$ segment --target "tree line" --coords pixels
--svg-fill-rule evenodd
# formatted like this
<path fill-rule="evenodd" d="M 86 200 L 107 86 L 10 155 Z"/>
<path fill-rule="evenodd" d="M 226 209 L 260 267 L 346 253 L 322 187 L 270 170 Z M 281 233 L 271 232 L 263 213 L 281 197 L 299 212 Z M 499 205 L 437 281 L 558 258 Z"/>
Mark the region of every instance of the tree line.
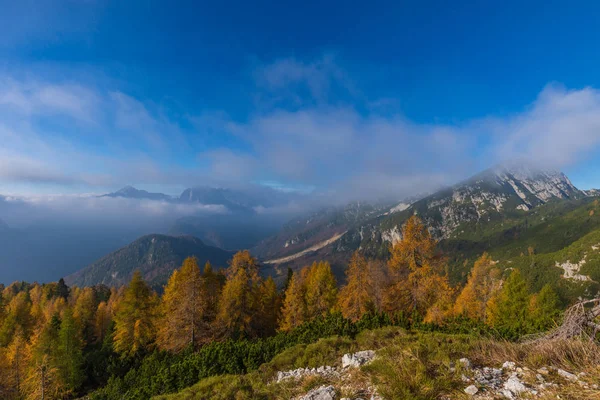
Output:
<path fill-rule="evenodd" d="M 174 271 L 160 296 L 147 285 L 139 272 L 135 272 L 129 284 L 121 288 L 93 287 L 67 287 L 62 279 L 58 283 L 42 284 L 15 283 L 3 289 L 0 298 L 0 398 L 53 399 L 74 397 L 105 384 L 110 376 L 124 376 L 128 370 L 154 351 L 169 354 L 209 351 L 213 343 L 225 342 L 232 343 L 271 337 L 284 337 L 313 322 L 337 314 L 354 323 L 372 315 L 397 321 L 405 318 L 439 326 L 460 320 L 480 323 L 511 337 L 547 329 L 552 326 L 559 313 L 559 299 L 549 285 L 533 295 L 518 270 L 512 270 L 508 277 L 487 253 L 476 260 L 464 287 L 451 287 L 447 277 L 447 263 L 423 223 L 414 215 L 403 226 L 402 239 L 392 246 L 388 262 L 366 259 L 358 250 L 352 257 L 347 268 L 345 284 L 340 288 L 328 262 L 316 262 L 295 272 L 289 271 L 284 287 L 279 291 L 272 277 L 264 278 L 259 275 L 259 262 L 246 250 L 234 255 L 227 269 L 215 272 L 209 262 L 201 268 L 194 257 L 186 259 L 181 267 Z"/>

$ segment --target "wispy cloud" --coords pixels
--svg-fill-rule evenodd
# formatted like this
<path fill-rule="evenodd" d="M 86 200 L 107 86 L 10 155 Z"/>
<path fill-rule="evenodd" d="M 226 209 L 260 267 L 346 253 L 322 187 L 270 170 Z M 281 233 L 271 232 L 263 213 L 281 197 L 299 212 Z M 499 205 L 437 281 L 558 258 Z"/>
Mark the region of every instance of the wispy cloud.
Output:
<path fill-rule="evenodd" d="M 56 84 L 34 81 L 25 82 L 5 78 L 0 80 L 0 107 L 18 113 L 28 115 L 65 115 L 87 121 L 92 121 L 99 107 L 99 98 L 92 90 L 78 84 Z"/>
<path fill-rule="evenodd" d="M 129 184 L 165 184 L 187 186 L 202 184 L 238 185 L 250 182 L 272 182 L 283 187 L 312 187 L 341 201 L 351 198 L 410 195 L 448 184 L 495 163 L 524 158 L 544 166 L 563 168 L 582 161 L 600 147 L 600 91 L 594 88 L 568 89 L 554 84 L 547 87 L 520 112 L 500 117 L 492 115 L 455 124 L 425 124 L 413 122 L 394 107 L 372 106 L 393 103 L 394 99 L 370 98 L 359 91 L 335 56 L 327 55 L 306 62 L 290 58 L 253 68 L 254 90 L 259 101 L 246 116 L 229 117 L 228 110 L 175 110 L 132 96 L 117 88 L 100 89 L 91 82 L 47 81 L 40 78 L 18 79 L 6 74 L 0 78 L 0 158 L 0 182 L 81 186 L 85 190 Z"/>

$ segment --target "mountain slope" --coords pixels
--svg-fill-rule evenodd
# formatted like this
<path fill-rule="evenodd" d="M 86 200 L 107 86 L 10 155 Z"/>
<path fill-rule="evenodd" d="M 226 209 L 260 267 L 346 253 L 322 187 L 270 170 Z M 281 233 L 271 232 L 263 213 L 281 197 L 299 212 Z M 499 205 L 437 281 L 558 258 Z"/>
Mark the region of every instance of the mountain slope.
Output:
<path fill-rule="evenodd" d="M 275 271 L 284 271 L 281 265 L 297 268 L 315 259 L 326 257 L 334 263 L 334 268 L 340 276 L 353 250 L 361 249 L 370 257 L 385 258 L 390 244 L 401 238 L 401 227 L 410 216 L 416 214 L 426 223 L 435 238 L 439 240 L 473 241 L 490 233 L 502 234 L 506 230 L 527 220 L 538 207 L 558 202 L 573 201 L 586 197 L 586 193 L 576 188 L 563 173 L 552 171 L 544 171 L 527 167 L 510 168 L 500 167 L 485 171 L 451 187 L 440 191 L 409 204 L 399 204 L 385 212 L 374 212 L 350 225 L 343 225 L 326 237 L 319 237 L 321 243 L 345 231 L 341 237 L 312 252 L 301 254 L 317 243 L 307 242 L 293 248 L 294 252 L 286 252 L 283 248 L 297 237 L 297 232 L 283 230 L 278 236 L 263 241 L 271 248 L 260 248 L 259 255 L 268 262 L 275 258 L 282 263 L 274 265 Z M 322 226 L 336 227 L 334 219 L 319 221 Z"/>
<path fill-rule="evenodd" d="M 97 284 L 104 284 L 110 286 L 118 286 L 128 283 L 135 270 L 140 270 L 145 280 L 155 287 L 165 284 L 172 271 L 180 266 L 185 258 L 191 256 L 196 256 L 201 268 L 207 260 L 217 267 L 225 267 L 232 253 L 217 248 L 205 245 L 200 239 L 190 236 L 172 236 L 152 234 L 140 238 L 128 245 L 103 257 L 85 268 L 65 278 L 66 282 L 71 285 L 84 286 L 89 286 Z"/>
<path fill-rule="evenodd" d="M 291 257 L 300 253 L 306 254 L 308 250 L 325 242 L 333 243 L 343 236 L 348 230 L 355 228 L 366 222 L 384 214 L 389 211 L 392 206 L 388 205 L 373 205 L 362 202 L 355 202 L 342 207 L 329 207 L 304 217 L 299 217 L 287 223 L 279 233 L 264 240 L 252 249 L 253 253 L 268 261 L 275 259 Z"/>

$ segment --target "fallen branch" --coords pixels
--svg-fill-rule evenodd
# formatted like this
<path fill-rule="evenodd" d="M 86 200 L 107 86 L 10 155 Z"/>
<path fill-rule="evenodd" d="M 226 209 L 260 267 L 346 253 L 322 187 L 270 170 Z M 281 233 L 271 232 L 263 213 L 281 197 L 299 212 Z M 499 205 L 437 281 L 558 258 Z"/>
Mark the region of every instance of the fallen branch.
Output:
<path fill-rule="evenodd" d="M 577 303 L 566 310 L 564 316 L 562 324 L 549 332 L 528 342 L 533 342 L 557 340 L 569 339 L 577 337 L 584 337 L 594 341 L 598 332 L 600 332 L 600 324 L 596 321 L 600 314 L 600 298 L 595 298 Z"/>

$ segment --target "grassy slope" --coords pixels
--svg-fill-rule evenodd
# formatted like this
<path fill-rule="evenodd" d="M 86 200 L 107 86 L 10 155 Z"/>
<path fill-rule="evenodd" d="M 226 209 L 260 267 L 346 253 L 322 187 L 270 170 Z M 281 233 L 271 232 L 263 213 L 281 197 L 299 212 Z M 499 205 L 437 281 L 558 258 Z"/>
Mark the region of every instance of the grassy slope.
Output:
<path fill-rule="evenodd" d="M 563 262 L 562 256 L 569 252 L 575 252 L 583 243 L 575 244 L 584 237 L 600 230 L 600 205 L 597 199 L 586 198 L 581 200 L 556 202 L 549 203 L 519 217 L 508 218 L 500 223 L 481 225 L 477 234 L 464 235 L 455 239 L 443 240 L 440 245 L 445 254 L 449 256 L 451 268 L 451 280 L 456 283 L 465 281 L 474 260 L 485 251 L 489 251 L 495 260 L 499 260 L 501 267 L 525 266 L 522 255 L 527 255 L 530 247 L 535 250 L 537 260 L 544 261 L 546 267 L 551 260 Z M 560 276 L 561 269 L 548 272 L 555 278 Z M 588 241 L 594 241 L 593 236 Z M 572 245 L 574 249 L 567 249 Z M 544 283 L 549 281 L 545 278 Z"/>
<path fill-rule="evenodd" d="M 161 400 L 207 399 L 288 399 L 303 394 L 316 387 L 326 384 L 333 384 L 340 392 L 340 397 L 363 397 L 365 388 L 373 385 L 384 398 L 420 399 L 451 398 L 467 398 L 462 391 L 466 385 L 461 379 L 461 367 L 452 372 L 449 367 L 460 358 L 467 357 L 477 365 L 500 367 L 505 360 L 510 360 L 533 369 L 543 366 L 553 366 L 579 372 L 586 372 L 591 382 L 600 378 L 600 372 L 597 367 L 600 357 L 600 350 L 597 345 L 575 341 L 556 344 L 552 346 L 539 345 L 535 346 L 493 341 L 469 335 L 453 335 L 437 333 L 411 333 L 399 328 L 390 327 L 361 333 L 355 340 L 335 337 L 321 340 L 311 345 L 298 345 L 282 353 L 250 374 L 220 376 L 203 379 L 199 383 L 176 394 L 156 397 Z M 376 349 L 379 357 L 371 364 L 351 373 L 344 379 L 334 378 L 308 377 L 298 380 L 288 380 L 281 383 L 272 383 L 277 372 L 303 367 L 317 367 L 322 365 L 339 366 L 342 354 L 365 349 Z M 573 394 L 582 393 L 579 385 L 566 383 L 551 394 L 555 399 L 558 393 L 565 398 L 574 398 Z"/>

